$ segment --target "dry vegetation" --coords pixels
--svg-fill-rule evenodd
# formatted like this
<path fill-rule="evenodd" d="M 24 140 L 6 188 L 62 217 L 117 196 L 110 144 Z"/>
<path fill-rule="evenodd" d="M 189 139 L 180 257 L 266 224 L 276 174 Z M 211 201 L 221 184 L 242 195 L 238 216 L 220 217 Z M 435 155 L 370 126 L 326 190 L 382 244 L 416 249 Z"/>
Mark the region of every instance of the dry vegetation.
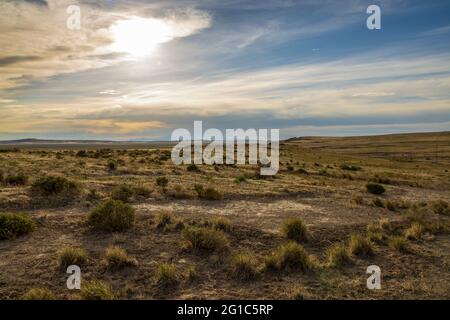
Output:
<path fill-rule="evenodd" d="M 103 147 L 99 146 L 34 148 L 17 146 L 20 150 L 2 149 L 0 155 L 0 299 L 56 299 L 251 298 L 300 299 L 369 298 L 408 299 L 450 298 L 450 133 L 383 136 L 379 137 L 292 139 L 281 144 L 281 167 L 278 176 L 264 179 L 258 175 L 256 166 L 217 165 L 213 166 L 174 166 L 170 159 L 170 146 L 156 145 Z M 67 291 L 65 266 L 78 263 L 82 270 L 82 291 Z M 374 291 L 366 289 L 366 267 L 373 264 L 380 266 L 382 271 L 382 290 Z"/>

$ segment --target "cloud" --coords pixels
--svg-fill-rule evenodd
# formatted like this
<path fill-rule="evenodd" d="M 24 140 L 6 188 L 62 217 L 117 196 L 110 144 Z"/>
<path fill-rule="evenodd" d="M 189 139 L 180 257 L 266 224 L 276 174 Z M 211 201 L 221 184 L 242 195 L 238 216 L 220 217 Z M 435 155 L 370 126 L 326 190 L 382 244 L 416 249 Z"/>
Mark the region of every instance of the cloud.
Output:
<path fill-rule="evenodd" d="M 26 81 L 26 77 L 35 80 L 43 80 L 49 77 L 102 68 L 120 63 L 127 60 L 127 52 L 117 52 L 112 45 L 114 41 L 112 27 L 119 22 L 138 17 L 144 19 L 151 19 L 165 23 L 173 30 L 172 39 L 191 36 L 210 26 L 211 18 L 208 13 L 189 7 L 181 7 L 164 10 L 149 10 L 154 5 L 139 1 L 126 2 L 127 6 L 121 9 L 99 6 L 90 1 L 81 1 L 81 30 L 71 30 L 66 27 L 66 22 L 69 16 L 66 12 L 67 7 L 74 4 L 72 0 L 63 0 L 33 1 L 0 1 L 0 46 L 2 50 L 0 57 L 1 76 L 0 81 L 0 90 L 22 86 Z M 141 41 L 145 43 L 146 39 L 149 35 L 141 33 Z"/>

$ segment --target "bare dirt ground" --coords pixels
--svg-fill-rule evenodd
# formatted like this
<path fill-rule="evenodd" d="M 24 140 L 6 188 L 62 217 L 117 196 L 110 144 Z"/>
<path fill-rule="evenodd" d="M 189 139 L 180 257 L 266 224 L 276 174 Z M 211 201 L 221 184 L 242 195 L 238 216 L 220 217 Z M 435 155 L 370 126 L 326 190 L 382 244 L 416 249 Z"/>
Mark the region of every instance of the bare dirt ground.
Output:
<path fill-rule="evenodd" d="M 186 166 L 173 166 L 165 146 L 134 148 L 105 149 L 101 146 L 86 149 L 86 153 L 63 147 L 28 148 L 17 146 L 20 150 L 3 150 L 0 154 L 0 168 L 4 176 L 22 173 L 29 177 L 27 185 L 15 186 L 3 183 L 0 190 L 0 212 L 24 213 L 36 220 L 37 228 L 30 234 L 10 240 L 0 240 L 0 299 L 19 299 L 29 288 L 48 287 L 61 299 L 79 299 L 78 292 L 66 289 L 67 273 L 59 268 L 58 253 L 65 246 L 82 247 L 89 253 L 89 261 L 82 269 L 82 280 L 99 279 L 111 285 L 115 296 L 120 299 L 248 299 L 288 299 L 300 296 L 316 299 L 450 299 L 450 216 L 433 211 L 433 204 L 439 200 L 450 202 L 450 133 L 435 133 L 372 137 L 291 139 L 282 143 L 280 172 L 274 178 L 260 179 L 256 176 L 257 166 L 199 166 L 200 172 L 188 171 Z M 300 217 L 308 228 L 310 239 L 302 244 L 315 262 L 316 267 L 306 272 L 282 271 L 274 273 L 264 271 L 264 257 L 287 241 L 280 228 L 287 217 Z M 87 216 L 95 207 L 110 196 L 114 187 L 123 184 L 145 188 L 149 194 L 131 196 L 129 201 L 136 212 L 136 222 L 131 230 L 119 233 L 95 232 L 86 223 Z M 157 216 L 163 211 L 168 211 L 185 225 L 200 225 L 215 217 L 226 217 L 232 227 L 224 233 L 231 243 L 226 251 L 199 254 L 186 250 L 180 228 L 156 229 Z M 384 225 L 384 240 L 372 242 L 374 254 L 366 257 L 352 256 L 352 263 L 343 267 L 327 266 L 326 249 L 334 243 L 346 243 L 351 233 L 366 234 L 368 224 L 378 225 L 381 220 Z M 36 178 L 49 175 L 62 176 L 79 183 L 81 195 L 63 201 L 36 197 L 29 191 Z M 239 280 L 232 276 L 230 266 L 233 255 L 245 251 L 257 261 L 259 276 L 251 281 Z M 102 260 L 105 249 L 112 245 L 120 246 L 139 262 L 137 266 L 115 271 L 105 270 Z M 418 218 L 429 227 L 418 240 L 407 240 L 408 250 L 400 252 L 390 245 L 390 238 L 402 235 Z M 161 262 L 172 263 L 176 268 L 177 285 L 162 289 L 155 281 L 155 271 Z M 382 290 L 366 289 L 366 267 L 377 264 L 382 270 Z M 194 188 L 196 184 L 214 188 L 224 196 L 222 200 L 206 200 L 198 198 Z M 366 183 L 379 179 L 387 192 L 377 196 L 367 192 Z M 155 183 L 157 177 L 166 177 L 170 183 L 164 189 Z M 118 161 L 118 168 L 110 171 L 106 162 L 112 158 Z M 373 201 L 378 198 L 383 206 L 376 206 Z M 188 275 L 195 267 L 195 277 Z"/>

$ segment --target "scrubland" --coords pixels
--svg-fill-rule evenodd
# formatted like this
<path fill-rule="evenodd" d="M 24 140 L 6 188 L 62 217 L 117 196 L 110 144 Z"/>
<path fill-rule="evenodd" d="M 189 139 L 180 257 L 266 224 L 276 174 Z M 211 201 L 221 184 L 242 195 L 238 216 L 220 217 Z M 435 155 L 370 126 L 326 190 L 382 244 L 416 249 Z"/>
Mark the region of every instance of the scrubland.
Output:
<path fill-rule="evenodd" d="M 16 146 L 0 147 L 0 299 L 347 299 L 449 299 L 450 292 L 450 132 L 369 137 L 288 139 L 280 144 L 280 172 L 274 177 L 260 177 L 258 166 L 216 165 L 176 166 L 170 161 L 170 145 L 70 146 Z M 67 290 L 66 285 L 66 266 L 78 264 L 82 272 L 82 290 Z M 382 272 L 382 290 L 368 290 L 366 286 L 368 265 L 378 265 Z"/>

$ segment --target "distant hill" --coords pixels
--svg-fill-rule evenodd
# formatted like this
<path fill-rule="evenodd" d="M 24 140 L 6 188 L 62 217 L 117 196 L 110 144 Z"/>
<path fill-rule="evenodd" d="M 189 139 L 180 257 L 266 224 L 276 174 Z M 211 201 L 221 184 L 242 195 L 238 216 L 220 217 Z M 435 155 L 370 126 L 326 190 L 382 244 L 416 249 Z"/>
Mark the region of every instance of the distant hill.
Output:
<path fill-rule="evenodd" d="M 11 140 L 3 140 L 5 141 L 0 140 L 0 144 L 7 145 L 36 144 L 94 144 L 117 143 L 121 143 L 116 141 L 100 140 L 59 140 L 43 139 L 25 138 L 27 139 Z"/>

